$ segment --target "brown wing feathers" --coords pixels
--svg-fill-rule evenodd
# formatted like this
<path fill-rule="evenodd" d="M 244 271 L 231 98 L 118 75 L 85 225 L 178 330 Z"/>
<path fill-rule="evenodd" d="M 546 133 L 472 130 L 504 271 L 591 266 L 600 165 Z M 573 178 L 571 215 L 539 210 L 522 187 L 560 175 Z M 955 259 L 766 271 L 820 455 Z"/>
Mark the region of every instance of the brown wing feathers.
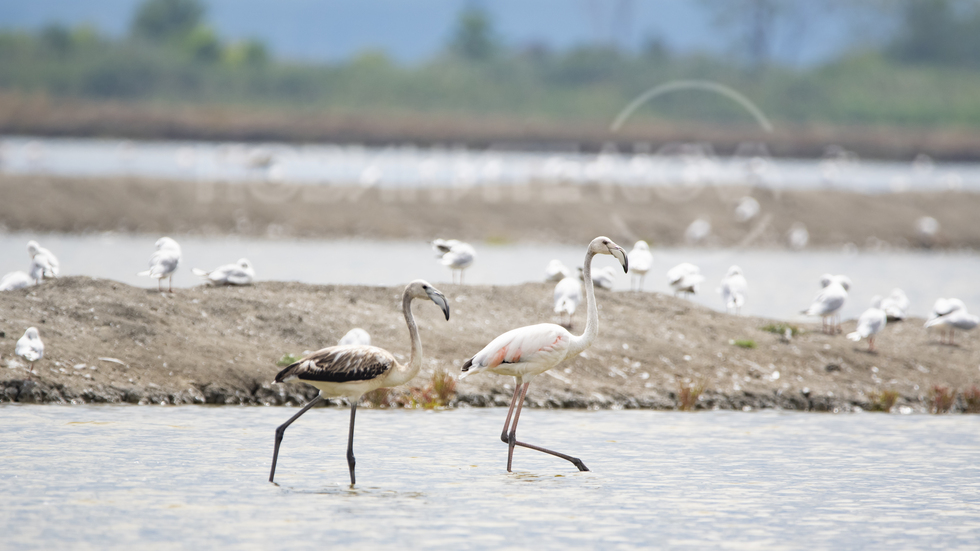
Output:
<path fill-rule="evenodd" d="M 349 382 L 375 379 L 390 370 L 393 364 L 393 358 L 382 350 L 372 346 L 335 346 L 318 351 L 288 366 L 277 374 L 275 382 L 283 382 L 293 378 L 304 380 L 331 382 Z"/>

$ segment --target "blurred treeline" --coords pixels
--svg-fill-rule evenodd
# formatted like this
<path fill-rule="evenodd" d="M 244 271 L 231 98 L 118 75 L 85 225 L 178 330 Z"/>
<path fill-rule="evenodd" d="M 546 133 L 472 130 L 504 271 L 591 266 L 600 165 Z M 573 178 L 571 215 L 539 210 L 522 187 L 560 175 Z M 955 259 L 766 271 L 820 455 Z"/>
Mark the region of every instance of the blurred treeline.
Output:
<path fill-rule="evenodd" d="M 818 66 L 799 68 L 774 63 L 768 54 L 767 37 L 789 4 L 783 0 L 701 0 L 718 6 L 718 22 L 740 38 L 727 55 L 677 54 L 653 38 L 639 51 L 628 52 L 609 44 L 587 45 L 557 52 L 542 46 L 507 47 L 500 41 L 489 16 L 475 4 L 463 9 L 443 53 L 419 65 L 396 65 L 383 51 L 368 51 L 338 63 L 305 63 L 278 59 L 260 41 L 227 42 L 208 25 L 204 5 L 197 0 L 148 0 L 136 10 L 127 37 L 109 38 L 93 28 L 51 26 L 35 33 L 0 32 L 0 90 L 49 96 L 180 104 L 184 103 L 257 106 L 269 109 L 309 109 L 338 114 L 424 113 L 490 115 L 546 120 L 608 121 L 633 98 L 652 86 L 676 79 L 708 79 L 732 86 L 753 100 L 770 118 L 786 121 L 843 125 L 980 126 L 980 8 L 975 0 L 864 0 L 861 6 L 893 21 L 893 30 L 879 40 L 861 44 Z M 730 103 L 711 96 L 694 93 L 667 95 L 642 111 L 640 117 L 719 122 L 746 122 L 746 114 Z"/>

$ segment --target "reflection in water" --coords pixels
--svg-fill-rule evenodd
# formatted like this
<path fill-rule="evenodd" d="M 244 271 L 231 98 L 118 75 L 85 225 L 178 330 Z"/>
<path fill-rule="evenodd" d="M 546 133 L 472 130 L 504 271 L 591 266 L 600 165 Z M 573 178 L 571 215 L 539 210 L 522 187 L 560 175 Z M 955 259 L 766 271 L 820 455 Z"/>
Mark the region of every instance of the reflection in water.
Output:
<path fill-rule="evenodd" d="M 980 530 L 980 502 L 975 454 L 980 447 L 980 416 L 702 412 L 694 414 L 640 411 L 565 411 L 527 410 L 529 438 L 557 442 L 577 452 L 595 471 L 579 473 L 560 459 L 518 449 L 520 472 L 505 473 L 506 447 L 497 439 L 500 411 L 481 409 L 447 411 L 364 410 L 356 447 L 360 484 L 350 489 L 345 460 L 334 452 L 345 448 L 347 411 L 336 408 L 314 409 L 290 429 L 290 444 L 280 457 L 281 486 L 267 483 L 274 431 L 283 416 L 279 408 L 87 406 L 68 407 L 0 405 L 0 465 L 0 528 L 5 548 L 130 548 L 134 546 L 214 548 L 364 548 L 387 547 L 489 548 L 786 547 L 799 548 L 972 547 Z"/>
<path fill-rule="evenodd" d="M 698 265 L 706 278 L 693 301 L 724 312 L 724 305 L 716 289 L 732 264 L 739 264 L 749 284 L 742 313 L 781 319 L 795 319 L 820 291 L 819 279 L 823 273 L 846 274 L 854 283 L 842 313 L 845 319 L 855 318 L 866 309 L 874 295 L 887 296 L 895 286 L 902 288 L 910 299 L 912 316 L 926 317 L 938 297 L 959 297 L 972 310 L 980 310 L 980 289 L 975 280 L 980 270 L 980 256 L 972 253 L 907 251 L 867 253 L 832 251 L 803 251 L 790 253 L 773 250 L 653 249 L 653 266 L 645 280 L 645 290 L 669 293 L 666 270 L 684 261 Z M 259 281 L 297 281 L 320 284 L 399 285 L 420 277 L 437 284 L 450 282 L 450 271 L 438 262 L 427 243 L 414 241 L 222 239 L 177 236 L 183 251 L 181 266 L 174 277 L 175 288 L 199 285 L 201 281 L 190 273 L 192 267 L 210 267 L 246 257 L 252 261 Z M 157 236 L 109 235 L 42 235 L 20 233 L 0 235 L 0 274 L 26 269 L 30 261 L 24 246 L 29 239 L 38 239 L 61 259 L 62 275 L 84 275 L 115 280 L 139 287 L 156 287 L 156 281 L 134 275 L 145 267 Z M 544 280 L 546 266 L 555 258 L 573 269 L 582 262 L 582 246 L 525 244 L 500 246 L 475 244 L 479 259 L 467 270 L 466 283 L 478 285 L 510 285 Z M 630 279 L 610 256 L 595 258 L 594 270 L 615 266 L 614 291 L 629 291 Z"/>

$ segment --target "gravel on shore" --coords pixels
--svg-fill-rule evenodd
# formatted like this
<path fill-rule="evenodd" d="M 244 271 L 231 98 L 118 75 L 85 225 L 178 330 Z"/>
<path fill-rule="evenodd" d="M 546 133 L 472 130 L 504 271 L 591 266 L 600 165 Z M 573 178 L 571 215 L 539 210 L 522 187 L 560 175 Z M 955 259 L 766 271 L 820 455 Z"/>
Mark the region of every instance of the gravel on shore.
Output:
<path fill-rule="evenodd" d="M 66 277 L 26 289 L 0 293 L 0 401 L 51 403 L 211 404 L 298 405 L 315 396 L 315 390 L 302 384 L 271 385 L 280 357 L 332 345 L 352 327 L 364 327 L 375 344 L 405 357 L 409 349 L 407 331 L 399 309 L 401 288 L 267 282 L 240 288 L 202 286 L 169 294 L 86 277 Z M 586 353 L 535 379 L 528 395 L 529 406 L 552 408 L 678 408 L 682 389 L 701 384 L 705 387 L 695 409 L 779 408 L 797 410 L 843 411 L 874 408 L 882 391 L 897 392 L 896 408 L 927 411 L 933 389 L 939 385 L 959 392 L 952 409 L 966 410 L 965 392 L 980 383 L 980 342 L 976 333 L 959 333 L 956 346 L 942 345 L 915 319 L 889 325 L 878 338 L 878 353 L 867 353 L 867 345 L 819 333 L 819 320 L 791 336 L 771 320 L 723 314 L 659 293 L 599 292 L 600 336 Z M 447 323 L 436 306 L 421 301 L 414 303 L 425 354 L 422 373 L 408 386 L 424 386 L 438 371 L 458 376 L 461 363 L 501 332 L 524 325 L 551 320 L 551 285 L 534 283 L 515 286 L 442 286 L 452 305 L 452 319 Z M 460 382 L 452 406 L 507 406 L 514 380 L 483 373 Z M 26 362 L 13 355 L 16 341 L 30 325 L 38 328 L 47 348 L 29 381 Z M 573 333 L 583 330 L 585 307 L 575 314 Z M 853 330 L 854 321 L 845 321 L 843 331 Z"/>

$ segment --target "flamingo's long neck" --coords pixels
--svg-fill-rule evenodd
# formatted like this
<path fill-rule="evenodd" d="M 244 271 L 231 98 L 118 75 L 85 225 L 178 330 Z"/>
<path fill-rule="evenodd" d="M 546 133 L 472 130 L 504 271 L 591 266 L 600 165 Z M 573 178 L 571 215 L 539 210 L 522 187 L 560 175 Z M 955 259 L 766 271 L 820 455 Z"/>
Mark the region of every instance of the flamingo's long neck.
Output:
<path fill-rule="evenodd" d="M 411 351 L 409 359 L 406 364 L 397 364 L 391 375 L 388 377 L 386 386 L 396 386 L 406 383 L 417 375 L 422 365 L 422 347 L 419 333 L 411 307 L 411 303 L 413 299 L 407 290 L 403 296 L 403 313 L 409 330 L 411 342 Z"/>
<path fill-rule="evenodd" d="M 587 320 L 584 332 L 581 336 L 573 336 L 571 340 L 568 353 L 565 358 L 569 358 L 579 354 L 590 346 L 597 336 L 598 332 L 598 316 L 595 298 L 593 281 L 591 275 L 591 265 L 594 254 L 591 249 L 587 253 L 585 259 L 583 273 L 587 302 Z"/>

